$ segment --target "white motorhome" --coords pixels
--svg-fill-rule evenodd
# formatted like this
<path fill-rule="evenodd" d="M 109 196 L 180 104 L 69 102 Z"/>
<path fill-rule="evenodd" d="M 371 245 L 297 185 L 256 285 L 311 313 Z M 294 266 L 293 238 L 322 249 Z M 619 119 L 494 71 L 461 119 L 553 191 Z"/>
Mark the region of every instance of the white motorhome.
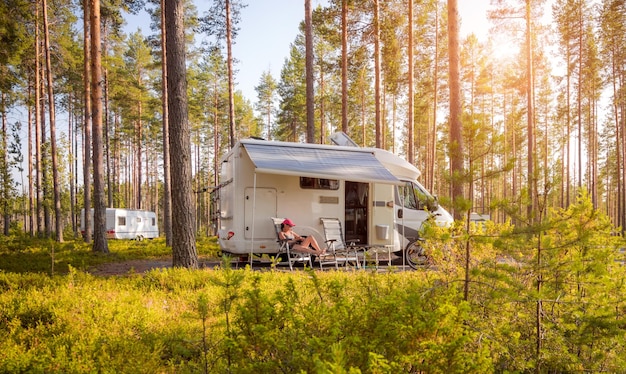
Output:
<path fill-rule="evenodd" d="M 221 183 L 212 191 L 213 211 L 220 246 L 223 252 L 240 256 L 245 255 L 274 254 L 278 251 L 275 232 L 270 217 L 288 217 L 297 224 L 295 231 L 302 235 L 313 235 L 320 244 L 325 241 L 320 217 L 340 218 L 346 240 L 356 239 L 360 244 L 385 249 L 400 255 L 418 236 L 418 232 L 424 221 L 430 217 L 440 225 L 448 225 L 453 219 L 447 211 L 437 204 L 436 200 L 417 180 L 420 173 L 415 167 L 403 159 L 387 151 L 374 148 L 359 148 L 352 146 L 309 144 L 248 139 L 239 141 L 221 160 Z"/>
<path fill-rule="evenodd" d="M 129 239 L 140 240 L 157 238 L 159 235 L 158 225 L 156 213 L 151 211 L 134 209 L 110 208 L 106 208 L 106 235 L 108 239 Z M 84 208 L 81 211 L 81 233 L 84 233 L 85 229 Z M 94 210 L 91 208 L 91 216 L 90 225 L 93 231 L 93 218 Z"/>

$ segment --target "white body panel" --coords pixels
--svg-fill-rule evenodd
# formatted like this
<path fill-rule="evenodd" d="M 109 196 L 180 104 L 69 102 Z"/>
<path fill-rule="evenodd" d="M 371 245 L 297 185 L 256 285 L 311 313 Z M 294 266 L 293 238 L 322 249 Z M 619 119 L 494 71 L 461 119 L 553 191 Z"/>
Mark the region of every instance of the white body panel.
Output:
<path fill-rule="evenodd" d="M 106 208 L 106 234 L 108 239 L 137 239 L 137 240 L 158 238 L 159 234 L 157 218 L 155 212 L 143 210 L 115 208 Z M 85 230 L 84 210 L 81 210 L 81 233 Z M 91 209 L 91 219 L 90 224 L 93 231 L 93 209 Z"/>
<path fill-rule="evenodd" d="M 272 254 L 278 251 L 275 232 L 270 217 L 286 217 L 295 222 L 294 231 L 301 235 L 314 235 L 319 243 L 324 243 L 323 230 L 320 217 L 339 218 L 343 225 L 346 241 L 358 236 L 362 244 L 391 248 L 393 252 L 402 251 L 407 244 L 416 238 L 415 234 L 429 214 L 424 210 L 409 211 L 398 198 L 397 190 L 407 183 L 418 184 L 419 171 L 406 161 L 386 151 L 375 149 L 360 149 L 371 152 L 379 162 L 397 178 L 396 182 L 368 183 L 355 176 L 346 175 L 336 179 L 336 189 L 313 189 L 301 187 L 301 177 L 309 177 L 322 184 L 329 180 L 307 175 L 307 169 L 303 168 L 300 175 L 295 175 L 291 169 L 288 175 L 258 170 L 241 141 L 222 159 L 221 184 L 215 191 L 219 214 L 218 239 L 222 251 L 238 255 L 253 254 Z M 439 224 L 446 225 L 452 222 L 452 216 L 439 206 L 435 214 Z M 340 150 L 348 147 L 307 144 L 297 144 L 301 148 L 318 148 L 329 154 L 333 148 Z M 352 189 L 357 190 L 357 199 L 352 199 Z M 286 144 L 281 142 L 264 142 L 268 144 Z M 244 142 L 254 144 L 255 140 Z"/>

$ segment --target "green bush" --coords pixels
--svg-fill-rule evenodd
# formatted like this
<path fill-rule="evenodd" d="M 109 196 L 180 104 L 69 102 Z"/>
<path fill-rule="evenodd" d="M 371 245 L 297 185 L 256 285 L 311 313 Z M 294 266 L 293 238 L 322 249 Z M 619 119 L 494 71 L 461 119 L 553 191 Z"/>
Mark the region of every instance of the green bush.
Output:
<path fill-rule="evenodd" d="M 313 272 L 286 273 L 228 269 L 197 271 L 170 269 L 152 271 L 144 276 L 98 278 L 74 269 L 66 276 L 42 277 L 37 288 L 6 287 L 0 298 L 0 372 L 163 372 L 289 372 L 331 370 L 338 367 L 368 372 L 374 368 L 387 368 L 387 372 L 405 371 L 462 372 L 489 368 L 491 360 L 487 352 L 471 348 L 476 334 L 465 327 L 464 320 L 471 318 L 469 305 L 460 301 L 456 289 L 443 287 L 429 289 L 423 284 L 419 273 L 377 274 L 373 273 Z M 15 284 L 17 276 L 7 276 L 8 284 Z"/>
<path fill-rule="evenodd" d="M 340 271 L 296 271 L 232 269 L 226 263 L 222 269 L 161 269 L 139 274 L 101 278 L 87 273 L 85 264 L 112 259 L 160 256 L 168 250 L 157 240 L 148 246 L 121 241 L 110 256 L 92 254 L 87 246 L 58 245 L 56 259 L 67 257 L 65 274 L 14 270 L 27 265 L 14 265 L 0 272 L 0 372 L 149 373 L 161 372 L 203 373 L 333 373 L 602 372 L 626 372 L 626 268 L 618 254 L 624 243 L 605 218 L 583 197 L 569 209 L 548 212 L 536 226 L 518 230 L 509 224 L 490 224 L 456 235 L 431 236 L 428 240 L 436 262 L 430 269 L 412 272 Z M 3 238 L 0 254 L 26 261 L 44 251 Z"/>

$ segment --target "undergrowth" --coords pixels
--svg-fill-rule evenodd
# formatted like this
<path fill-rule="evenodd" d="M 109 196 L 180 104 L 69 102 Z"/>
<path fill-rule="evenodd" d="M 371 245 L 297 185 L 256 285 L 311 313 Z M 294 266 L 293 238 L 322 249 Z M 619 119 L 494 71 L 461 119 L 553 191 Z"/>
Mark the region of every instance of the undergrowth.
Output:
<path fill-rule="evenodd" d="M 454 288 L 429 286 L 419 273 L 390 274 L 329 272 L 317 273 L 312 271 L 293 273 L 225 269 L 197 271 L 181 269 L 154 270 L 142 276 L 98 278 L 72 268 L 67 276 L 51 278 L 43 275 L 27 276 L 34 286 L 25 287 L 21 275 L 0 273 L 3 292 L 0 296 L 0 372 L 87 372 L 144 373 L 167 372 L 187 373 L 208 372 L 272 373 L 291 372 L 340 372 L 337 368 L 351 368 L 365 372 L 388 372 L 413 371 L 444 372 L 483 371 L 491 366 L 489 355 L 473 345 L 478 336 L 462 322 L 472 319 L 468 305 L 460 301 L 458 292 Z M 448 346 L 441 352 L 441 344 Z"/>
<path fill-rule="evenodd" d="M 128 240 L 108 240 L 109 254 L 104 254 L 92 251 L 92 245 L 84 243 L 81 239 L 59 243 L 51 239 L 34 238 L 26 235 L 13 235 L 11 236 L 0 236 L 0 270 L 19 273 L 42 273 L 50 275 L 61 274 L 67 274 L 70 267 L 86 271 L 90 268 L 104 263 L 143 259 L 157 259 L 172 258 L 172 249 L 166 246 L 164 238 L 140 241 Z M 197 248 L 199 256 L 206 259 L 218 258 L 219 248 L 215 237 L 198 237 L 197 242 Z"/>
<path fill-rule="evenodd" d="M 93 373 L 421 373 L 626 372 L 626 269 L 622 252 L 624 244 L 606 218 L 584 198 L 568 209 L 551 212 L 533 229 L 516 230 L 511 224 L 496 225 L 490 222 L 457 235 L 434 235 L 424 243 L 434 263 L 427 269 L 406 272 L 365 270 L 317 271 L 309 269 L 287 272 L 274 267 L 258 271 L 231 268 L 226 261 L 221 268 L 192 270 L 172 268 L 101 278 L 84 271 L 89 265 L 114 258 L 144 258 L 170 255 L 162 242 L 111 242 L 112 255 L 96 255 L 85 244 L 43 242 L 41 247 L 28 240 L 5 238 L 0 239 L 0 373 Z M 198 246 L 200 254 L 211 255 L 217 246 L 210 240 Z M 56 272 L 49 272 L 53 252 Z"/>

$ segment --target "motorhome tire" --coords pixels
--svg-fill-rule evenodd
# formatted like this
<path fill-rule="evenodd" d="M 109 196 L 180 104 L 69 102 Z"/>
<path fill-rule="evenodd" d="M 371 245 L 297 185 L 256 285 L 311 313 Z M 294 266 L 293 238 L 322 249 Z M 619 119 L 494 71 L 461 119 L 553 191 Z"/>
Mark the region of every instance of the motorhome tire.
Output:
<path fill-rule="evenodd" d="M 423 241 L 419 240 L 415 240 L 408 244 L 405 250 L 405 256 L 407 264 L 413 269 L 418 269 L 423 268 L 428 265 L 430 261 L 423 246 Z"/>

